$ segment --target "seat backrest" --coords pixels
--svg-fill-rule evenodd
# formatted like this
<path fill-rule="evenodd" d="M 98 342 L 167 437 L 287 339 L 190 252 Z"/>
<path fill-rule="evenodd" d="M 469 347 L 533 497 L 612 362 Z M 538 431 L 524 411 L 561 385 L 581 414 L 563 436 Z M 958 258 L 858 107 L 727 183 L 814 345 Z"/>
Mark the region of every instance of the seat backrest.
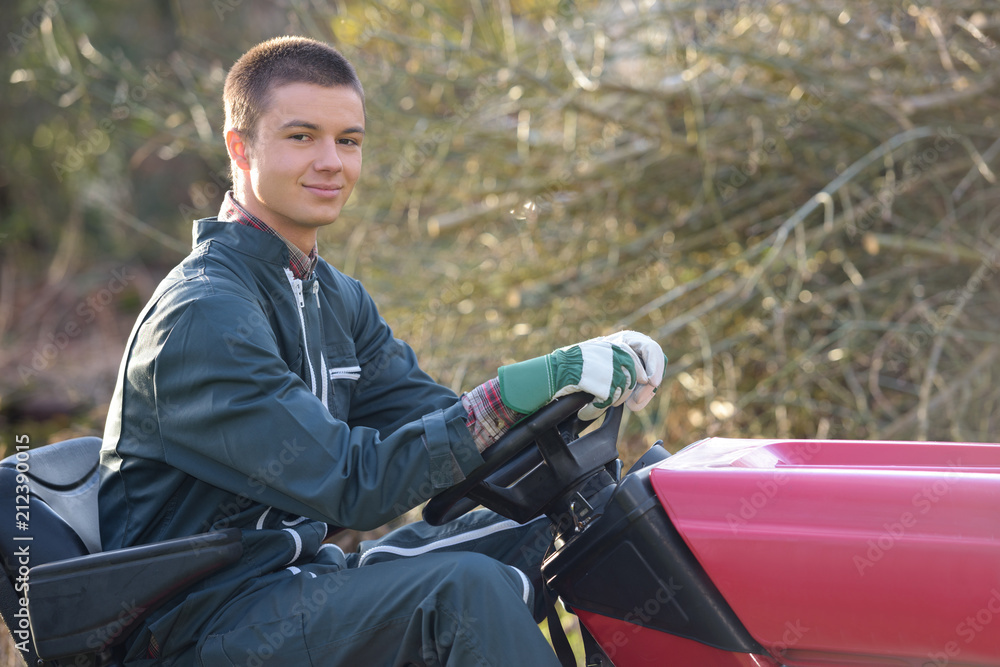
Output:
<path fill-rule="evenodd" d="M 31 566 L 55 560 L 101 551 L 98 517 L 99 456 L 101 438 L 90 436 L 77 438 L 18 453 L 0 461 L 0 494 L 8 494 L 12 502 L 8 507 L 15 507 L 18 495 L 24 496 L 23 489 L 17 489 L 19 473 L 27 478 L 30 494 L 31 515 L 29 521 L 20 524 L 15 520 L 7 529 L 32 534 L 34 551 L 39 552 Z M 48 546 L 39 545 L 38 540 L 51 531 L 56 531 L 61 541 L 68 538 L 70 545 L 53 543 L 51 555 Z M 82 553 L 77 553 L 81 542 L 83 548 Z M 72 535 L 64 535 L 67 529 Z"/>
<path fill-rule="evenodd" d="M 7 508 L 11 516 L 0 517 L 0 556 L 5 576 L 0 579 L 0 612 L 27 664 L 34 665 L 35 654 L 28 627 L 24 591 L 28 569 L 47 563 L 101 551 L 98 519 L 99 453 L 102 439 L 95 437 L 82 437 L 15 453 L 0 462 L 0 507 Z"/>

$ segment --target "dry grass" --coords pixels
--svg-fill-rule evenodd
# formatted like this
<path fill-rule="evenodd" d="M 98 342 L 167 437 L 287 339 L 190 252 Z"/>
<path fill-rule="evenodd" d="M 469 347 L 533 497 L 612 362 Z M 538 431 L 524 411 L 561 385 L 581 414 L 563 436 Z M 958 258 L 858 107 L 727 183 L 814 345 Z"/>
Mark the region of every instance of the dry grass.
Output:
<path fill-rule="evenodd" d="M 19 652 L 15 646 L 10 634 L 5 631 L 0 633 L 0 667 L 23 667 L 24 663 Z"/>

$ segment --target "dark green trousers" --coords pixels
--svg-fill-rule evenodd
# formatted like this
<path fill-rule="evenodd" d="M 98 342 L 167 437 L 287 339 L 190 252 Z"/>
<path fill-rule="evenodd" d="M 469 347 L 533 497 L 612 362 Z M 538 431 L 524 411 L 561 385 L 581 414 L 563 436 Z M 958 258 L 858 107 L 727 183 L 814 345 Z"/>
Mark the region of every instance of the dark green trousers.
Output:
<path fill-rule="evenodd" d="M 486 511 L 478 511 L 438 528 L 419 522 L 401 528 L 376 541 L 363 543 L 357 553 L 347 554 L 328 544 L 312 562 L 301 563 L 262 578 L 225 608 L 198 644 L 197 657 L 203 667 L 245 666 L 384 667 L 521 667 L 558 667 L 558 661 L 536 624 L 542 616 L 539 567 L 550 540 L 546 518 L 522 526 Z"/>

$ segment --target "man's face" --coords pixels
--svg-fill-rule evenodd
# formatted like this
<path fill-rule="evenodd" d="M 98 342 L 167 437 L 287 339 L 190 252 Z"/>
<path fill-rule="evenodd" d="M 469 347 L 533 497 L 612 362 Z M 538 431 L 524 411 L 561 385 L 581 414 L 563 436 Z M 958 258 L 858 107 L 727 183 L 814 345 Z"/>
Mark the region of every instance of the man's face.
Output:
<path fill-rule="evenodd" d="M 327 87 L 303 83 L 292 83 L 272 88 L 270 107 L 260 116 L 254 142 L 248 146 L 234 133 L 227 133 L 227 145 L 237 167 L 237 178 L 241 179 L 241 205 L 308 253 L 314 245 L 316 230 L 336 220 L 360 176 L 365 119 L 362 100 L 356 91 L 349 86 Z"/>

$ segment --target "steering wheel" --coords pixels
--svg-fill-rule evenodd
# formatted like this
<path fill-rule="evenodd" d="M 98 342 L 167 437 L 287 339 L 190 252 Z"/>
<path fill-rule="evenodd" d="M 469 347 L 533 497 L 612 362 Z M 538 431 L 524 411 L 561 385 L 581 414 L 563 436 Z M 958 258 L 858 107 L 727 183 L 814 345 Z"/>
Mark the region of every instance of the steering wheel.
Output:
<path fill-rule="evenodd" d="M 441 525 L 481 505 L 522 523 L 539 515 L 549 504 L 576 484 L 617 459 L 617 437 L 622 414 L 622 406 L 610 408 L 599 428 L 581 437 L 579 433 L 591 423 L 578 418 L 577 412 L 594 398 L 586 393 L 574 393 L 552 402 L 520 422 L 483 453 L 484 463 L 459 484 L 446 490 L 429 501 L 423 511 L 424 520 L 432 525 Z"/>

